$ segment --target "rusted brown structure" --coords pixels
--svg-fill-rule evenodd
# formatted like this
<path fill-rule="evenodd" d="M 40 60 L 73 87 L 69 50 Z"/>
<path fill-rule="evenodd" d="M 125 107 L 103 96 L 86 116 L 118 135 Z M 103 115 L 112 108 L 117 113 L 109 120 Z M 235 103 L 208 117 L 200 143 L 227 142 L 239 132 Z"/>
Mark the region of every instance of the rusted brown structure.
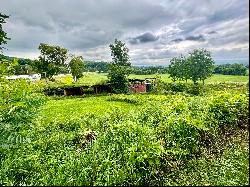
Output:
<path fill-rule="evenodd" d="M 84 91 L 90 87 L 88 86 L 75 86 L 73 87 L 65 87 L 64 90 L 64 95 L 68 96 L 73 95 L 71 96 L 78 95 L 82 95 L 86 92 Z"/>
<path fill-rule="evenodd" d="M 87 94 L 93 94 L 108 93 L 112 93 L 112 89 L 110 84 L 101 84 L 103 85 L 84 86 L 66 86 L 54 88 L 49 88 L 45 90 L 44 91 L 46 95 L 58 95 L 73 96 Z M 135 93 L 143 93 L 148 92 L 151 90 L 152 80 L 155 78 L 148 78 L 144 79 L 129 79 L 129 84 L 130 82 L 129 88 L 130 92 Z"/>
<path fill-rule="evenodd" d="M 135 93 L 141 93 L 146 92 L 146 85 L 144 84 L 132 84 L 131 86 L 130 84 L 129 90 L 130 88 L 130 92 Z"/>
<path fill-rule="evenodd" d="M 150 91 L 152 83 L 150 82 L 156 78 L 147 78 L 145 79 L 129 79 L 130 84 L 129 88 L 130 92 L 135 93 L 144 93 Z"/>
<path fill-rule="evenodd" d="M 94 89 L 94 93 L 99 94 L 100 93 L 104 93 L 102 92 L 108 93 L 112 92 L 112 90 L 110 84 L 105 84 L 103 85 L 96 85 L 92 86 Z"/>
<path fill-rule="evenodd" d="M 76 95 L 83 95 L 83 92 L 82 87 L 67 87 L 69 88 L 64 88 L 64 95 L 68 96 L 73 95 L 71 96 Z"/>

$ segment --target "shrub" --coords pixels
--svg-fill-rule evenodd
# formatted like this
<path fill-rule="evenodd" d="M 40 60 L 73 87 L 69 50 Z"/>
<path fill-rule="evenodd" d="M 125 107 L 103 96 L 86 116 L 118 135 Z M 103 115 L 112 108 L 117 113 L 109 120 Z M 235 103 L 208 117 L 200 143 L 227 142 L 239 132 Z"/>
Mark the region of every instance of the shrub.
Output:
<path fill-rule="evenodd" d="M 38 89 L 33 84 L 24 80 L 9 81 L 1 78 L 0 83 L 0 115 L 0 147 L 8 147 L 20 143 L 25 142 L 26 139 L 22 136 L 21 131 L 27 128 L 27 124 L 31 122 L 34 118 L 37 112 L 38 107 L 45 101 L 43 96 L 34 92 Z"/>

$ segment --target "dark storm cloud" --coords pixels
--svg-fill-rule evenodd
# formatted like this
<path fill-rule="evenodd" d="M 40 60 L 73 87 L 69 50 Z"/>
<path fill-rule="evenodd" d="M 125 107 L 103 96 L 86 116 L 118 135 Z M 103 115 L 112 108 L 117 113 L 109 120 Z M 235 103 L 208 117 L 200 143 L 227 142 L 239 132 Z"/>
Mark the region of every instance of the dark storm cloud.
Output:
<path fill-rule="evenodd" d="M 215 31 L 212 31 L 208 32 L 208 34 L 215 34 L 219 33 Z"/>
<path fill-rule="evenodd" d="M 6 47 L 9 51 L 5 51 L 7 55 L 19 55 L 27 57 L 35 57 L 39 55 L 38 46 L 40 42 L 59 45 L 67 48 L 73 53 L 75 52 L 80 53 L 87 59 L 97 59 L 110 60 L 110 54 L 108 45 L 117 38 L 126 42 L 130 50 L 132 62 L 147 63 L 164 63 L 166 59 L 181 53 L 185 53 L 193 48 L 202 47 L 212 50 L 218 58 L 228 58 L 242 55 L 248 59 L 249 54 L 245 53 L 249 47 L 249 2 L 244 0 L 219 0 L 208 0 L 204 1 L 194 0 L 180 0 L 176 1 L 168 0 L 78 0 L 71 1 L 65 0 L 0 0 L 0 11 L 11 16 L 3 27 L 7 31 L 8 35 L 11 39 Z M 230 55 L 224 52 L 225 50 L 230 51 Z"/>
<path fill-rule="evenodd" d="M 172 40 L 172 42 L 180 42 L 184 40 L 185 39 L 179 38 Z"/>
<path fill-rule="evenodd" d="M 132 44 L 137 44 L 151 42 L 157 41 L 159 38 L 159 37 L 154 35 L 154 34 L 148 32 L 146 33 L 145 33 L 136 37 L 129 39 L 129 42 Z"/>
<path fill-rule="evenodd" d="M 189 36 L 185 38 L 185 40 L 196 41 L 205 41 L 205 39 L 203 35 L 198 35 L 200 36 Z"/>
<path fill-rule="evenodd" d="M 175 43 L 181 42 L 186 40 L 193 41 L 197 41 L 201 42 L 205 41 L 205 39 L 203 35 L 200 35 L 196 36 L 187 36 L 187 37 L 183 39 L 184 38 L 178 38 L 171 41 L 173 42 L 177 42 Z"/>

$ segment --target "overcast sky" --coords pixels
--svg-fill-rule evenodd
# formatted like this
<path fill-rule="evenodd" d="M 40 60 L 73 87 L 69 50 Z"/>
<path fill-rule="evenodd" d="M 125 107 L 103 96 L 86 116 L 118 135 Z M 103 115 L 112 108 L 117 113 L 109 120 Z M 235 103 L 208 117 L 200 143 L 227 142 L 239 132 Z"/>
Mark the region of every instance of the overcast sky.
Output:
<path fill-rule="evenodd" d="M 205 48 L 211 51 L 216 62 L 242 61 L 249 62 L 249 0 L 0 0 L 0 12 L 11 16 L 3 26 L 3 28 L 11 39 L 5 47 L 9 50 L 4 50 L 4 54 L 11 56 L 37 58 L 39 54 L 38 46 L 41 42 L 58 45 L 67 48 L 72 53 L 83 56 L 85 60 L 111 61 L 109 44 L 113 42 L 115 38 L 124 41 L 129 49 L 132 64 L 137 65 L 168 65 L 170 58 L 182 54 L 186 54 L 195 48 Z"/>

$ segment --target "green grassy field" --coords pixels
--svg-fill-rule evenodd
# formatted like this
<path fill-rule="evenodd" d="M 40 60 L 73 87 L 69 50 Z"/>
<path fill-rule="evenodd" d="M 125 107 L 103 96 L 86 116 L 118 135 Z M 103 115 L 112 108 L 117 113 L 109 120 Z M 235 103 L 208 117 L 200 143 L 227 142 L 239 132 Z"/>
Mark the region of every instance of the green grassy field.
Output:
<path fill-rule="evenodd" d="M 108 101 L 106 100 L 110 97 L 106 96 L 92 96 L 94 97 L 80 98 L 69 98 L 57 100 L 52 99 L 47 102 L 47 104 L 42 107 L 41 112 L 41 117 L 42 115 L 44 121 L 48 122 L 55 121 L 65 121 L 70 118 L 80 118 L 85 116 L 86 115 L 94 115 L 97 117 L 99 117 L 107 113 L 111 112 L 115 110 L 122 110 L 127 113 L 130 109 L 136 107 L 132 104 L 116 101 Z"/>
<path fill-rule="evenodd" d="M 28 106 L 27 111 L 31 106 L 32 102 L 36 103 L 36 95 L 23 99 L 23 87 L 14 87 L 19 90 L 21 100 L 15 105 L 22 108 L 11 115 L 7 110 L 4 125 L 8 133 L 13 132 L 12 136 L 14 141 L 13 145 L 8 148 L 0 147 L 0 185 L 169 185 L 173 186 L 180 185 L 249 185 L 249 159 L 248 130 L 240 126 L 243 122 L 245 126 L 248 113 L 248 104 L 249 96 L 247 87 L 248 77 L 216 75 L 209 79 L 205 83 L 230 82 L 244 83 L 243 87 L 237 90 L 238 84 L 233 87 L 228 87 L 225 83 L 225 89 L 216 89 L 211 92 L 195 95 L 183 92 L 128 94 L 92 95 L 72 97 L 45 97 L 45 102 L 39 107 L 33 107 L 39 110 L 30 122 L 26 120 L 34 113 L 27 113 L 22 106 Z M 87 73 L 85 77 L 81 78 L 78 83 L 89 85 L 95 84 L 107 80 L 106 74 Z M 72 81 L 70 76 L 56 79 L 69 85 Z M 18 121 L 14 128 L 10 128 L 8 119 L 13 119 Z M 164 82 L 171 82 L 167 75 L 161 75 Z M 144 78 L 149 76 L 130 75 L 131 78 Z M 30 141 L 19 143 L 15 141 L 29 139 Z M 8 137 L 0 140 L 0 144 L 7 141 Z M 20 122 L 20 114 L 27 117 Z M 13 110 L 13 102 L 9 107 Z"/>
<path fill-rule="evenodd" d="M 108 80 L 107 77 L 107 73 L 100 73 L 90 72 L 86 72 L 82 78 L 80 78 L 77 84 L 84 85 L 88 85 L 101 84 Z M 247 76 L 224 75 L 223 75 L 212 75 L 212 77 L 211 77 L 206 80 L 205 79 L 205 83 L 212 83 L 235 82 L 246 83 L 249 81 L 249 77 Z M 63 83 L 70 84 L 72 83 L 73 79 L 71 75 L 68 75 L 64 77 L 57 78 L 55 79 Z M 136 75 L 133 74 L 129 75 L 129 78 L 140 78 L 138 79 L 152 78 L 157 76 L 156 74 L 148 75 Z M 172 82 L 172 81 L 168 74 L 159 74 L 159 75 L 164 82 Z M 191 82 L 190 80 L 187 82 Z"/>

